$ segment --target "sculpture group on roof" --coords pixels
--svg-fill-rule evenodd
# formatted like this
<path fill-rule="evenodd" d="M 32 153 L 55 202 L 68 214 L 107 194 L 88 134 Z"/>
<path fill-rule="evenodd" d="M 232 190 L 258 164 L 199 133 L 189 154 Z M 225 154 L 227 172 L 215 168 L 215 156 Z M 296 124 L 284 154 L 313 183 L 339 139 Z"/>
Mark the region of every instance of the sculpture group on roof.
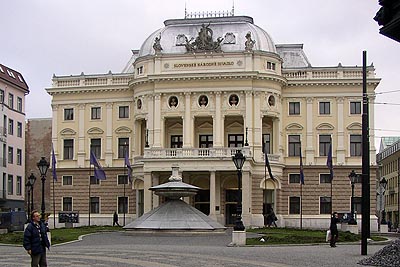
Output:
<path fill-rule="evenodd" d="M 186 40 L 185 46 L 187 50 L 187 52 L 201 52 L 206 51 L 221 52 L 221 42 L 222 42 L 224 38 L 220 37 L 217 38 L 217 41 L 213 41 L 213 32 L 211 28 L 209 23 L 206 27 L 206 25 L 202 24 L 202 26 L 194 42 L 192 37 L 190 40 L 185 36 L 185 42 Z"/>

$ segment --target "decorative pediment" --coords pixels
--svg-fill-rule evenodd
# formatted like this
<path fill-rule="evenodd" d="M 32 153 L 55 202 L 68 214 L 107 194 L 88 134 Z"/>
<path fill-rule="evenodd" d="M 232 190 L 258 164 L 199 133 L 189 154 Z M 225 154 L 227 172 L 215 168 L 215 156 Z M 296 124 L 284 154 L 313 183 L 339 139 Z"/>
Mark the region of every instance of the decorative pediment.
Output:
<path fill-rule="evenodd" d="M 104 132 L 103 130 L 97 127 L 93 127 L 91 128 L 86 132 L 89 134 L 95 135 L 96 134 L 103 134 Z"/>
<path fill-rule="evenodd" d="M 354 122 L 347 126 L 347 130 L 352 130 L 361 131 L 362 129 L 362 124 L 357 122 Z"/>
<path fill-rule="evenodd" d="M 60 133 L 61 135 L 66 136 L 75 135 L 76 133 L 77 132 L 70 128 L 66 128 L 60 131 Z"/>
<path fill-rule="evenodd" d="M 171 128 L 178 129 L 176 128 L 181 129 L 183 128 L 183 124 L 178 122 L 172 124 L 168 127 Z"/>
<path fill-rule="evenodd" d="M 200 129 L 209 129 L 211 128 L 212 130 L 213 126 L 210 122 L 203 122 L 205 123 L 201 123 L 198 127 Z"/>
<path fill-rule="evenodd" d="M 132 131 L 131 129 L 125 126 L 120 126 L 122 127 L 118 127 L 115 131 L 116 134 L 124 134 L 131 133 Z"/>
<path fill-rule="evenodd" d="M 242 129 L 243 128 L 243 124 L 236 121 L 234 122 L 233 122 L 229 124 L 228 124 L 226 128 L 232 129 L 230 128 L 238 128 Z"/>
<path fill-rule="evenodd" d="M 333 125 L 332 125 L 328 123 L 323 123 L 319 124 L 316 128 L 316 130 L 332 130 L 334 129 Z"/>
<path fill-rule="evenodd" d="M 303 130 L 303 126 L 297 123 L 293 123 L 289 124 L 286 128 L 287 131 L 296 131 Z"/>

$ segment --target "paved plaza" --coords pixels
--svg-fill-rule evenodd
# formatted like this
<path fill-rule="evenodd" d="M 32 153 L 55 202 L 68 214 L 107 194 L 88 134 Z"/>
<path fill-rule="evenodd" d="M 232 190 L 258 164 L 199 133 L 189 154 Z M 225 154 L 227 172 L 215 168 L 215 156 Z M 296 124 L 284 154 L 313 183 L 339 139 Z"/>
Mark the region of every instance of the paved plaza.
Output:
<path fill-rule="evenodd" d="M 185 267 L 224 266 L 229 267 L 250 267 L 263 266 L 268 267 L 305 266 L 319 267 L 324 266 L 359 266 L 358 261 L 373 254 L 385 245 L 368 245 L 368 256 L 360 256 L 360 244 L 340 244 L 335 248 L 330 248 L 328 244 L 316 245 L 294 246 L 248 247 L 230 247 L 231 237 L 231 230 L 225 233 L 213 234 L 202 234 L 190 235 L 158 233 L 154 234 L 148 234 L 133 232 L 123 232 L 101 233 L 85 236 L 79 241 L 61 245 L 53 246 L 48 254 L 48 265 L 57 267 L 72 266 L 78 267 L 89 266 L 114 266 Z M 0 246 L 0 262 L 2 267 L 15 267 L 30 266 L 30 258 L 21 246 Z"/>

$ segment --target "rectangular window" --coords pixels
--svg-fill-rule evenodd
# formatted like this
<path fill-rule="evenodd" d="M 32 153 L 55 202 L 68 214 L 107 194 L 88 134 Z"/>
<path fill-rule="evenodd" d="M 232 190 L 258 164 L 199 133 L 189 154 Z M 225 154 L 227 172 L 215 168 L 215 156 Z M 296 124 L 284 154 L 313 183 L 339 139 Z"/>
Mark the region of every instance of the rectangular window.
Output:
<path fill-rule="evenodd" d="M 182 148 L 183 144 L 183 136 L 181 135 L 171 135 L 171 148 Z"/>
<path fill-rule="evenodd" d="M 300 197 L 290 197 L 289 200 L 289 214 L 300 214 Z"/>
<path fill-rule="evenodd" d="M 22 165 L 22 151 L 21 149 L 17 149 L 17 165 Z"/>
<path fill-rule="evenodd" d="M 99 138 L 93 138 L 95 139 L 91 139 L 90 151 L 91 150 L 93 152 L 97 159 L 100 159 L 101 157 L 101 139 Z"/>
<path fill-rule="evenodd" d="M 320 174 L 320 184 L 327 183 L 331 183 L 331 179 L 330 174 Z"/>
<path fill-rule="evenodd" d="M 10 93 L 9 94 L 9 98 L 8 105 L 10 109 L 14 109 L 14 95 Z"/>
<path fill-rule="evenodd" d="M 22 98 L 21 97 L 17 97 L 17 111 L 22 112 Z"/>
<path fill-rule="evenodd" d="M 65 211 L 73 211 L 72 204 L 72 197 L 63 197 L 63 205 L 62 210 Z"/>
<path fill-rule="evenodd" d="M 118 158 L 125 158 L 126 153 L 128 153 L 129 149 L 129 138 L 118 138 Z M 128 155 L 129 157 L 129 154 Z"/>
<path fill-rule="evenodd" d="M 267 62 L 267 69 L 271 70 L 275 70 L 276 68 L 276 64 L 272 62 Z"/>
<path fill-rule="evenodd" d="M 21 122 L 17 122 L 17 137 L 21 137 L 22 139 L 23 127 L 22 129 L 22 124 Z"/>
<path fill-rule="evenodd" d="M 119 109 L 119 118 L 129 118 L 129 106 L 120 106 Z"/>
<path fill-rule="evenodd" d="M 328 156 L 329 150 L 331 143 L 331 136 L 329 135 L 319 135 L 319 156 Z"/>
<path fill-rule="evenodd" d="M 362 150 L 362 135 L 350 135 L 350 156 L 361 156 Z"/>
<path fill-rule="evenodd" d="M 73 139 L 65 139 L 64 142 L 64 160 L 68 160 L 68 159 L 72 160 L 73 158 L 73 152 L 74 154 L 73 147 Z"/>
<path fill-rule="evenodd" d="M 361 214 L 362 212 L 362 197 L 353 197 L 353 200 L 354 210 L 357 214 Z"/>
<path fill-rule="evenodd" d="M 22 195 L 22 178 L 21 176 L 17 176 L 16 187 L 16 195 Z"/>
<path fill-rule="evenodd" d="M 9 164 L 13 164 L 13 147 L 8 147 L 8 162 Z"/>
<path fill-rule="evenodd" d="M 4 90 L 0 89 L 0 103 L 4 103 Z"/>
<path fill-rule="evenodd" d="M 126 175 L 118 175 L 118 185 L 128 184 L 128 176 Z"/>
<path fill-rule="evenodd" d="M 262 137 L 262 141 L 263 145 L 262 150 L 264 154 L 269 154 L 271 153 L 271 149 L 270 134 L 263 134 Z"/>
<path fill-rule="evenodd" d="M 288 156 L 291 157 L 296 156 L 300 156 L 301 143 L 300 140 L 300 135 L 289 135 L 288 138 L 289 152 Z"/>
<path fill-rule="evenodd" d="M 13 135 L 14 129 L 14 121 L 13 119 L 9 119 L 8 128 L 8 133 L 9 135 Z"/>
<path fill-rule="evenodd" d="M 101 119 L 101 107 L 92 107 L 91 110 L 91 119 L 94 120 Z"/>
<path fill-rule="evenodd" d="M 199 138 L 199 148 L 212 148 L 213 146 L 213 135 L 200 135 Z"/>
<path fill-rule="evenodd" d="M 118 213 L 128 213 L 128 197 L 118 197 Z"/>
<path fill-rule="evenodd" d="M 320 214 L 331 214 L 331 197 L 320 197 Z"/>
<path fill-rule="evenodd" d="M 242 134 L 229 134 L 228 137 L 228 147 L 243 147 L 244 145 L 244 135 Z"/>
<path fill-rule="evenodd" d="M 359 101 L 354 101 L 350 102 L 350 114 L 361 114 L 361 102 Z"/>
<path fill-rule="evenodd" d="M 96 179 L 96 177 L 92 175 L 91 175 L 89 179 L 90 179 L 90 184 L 93 185 L 99 185 L 100 184 L 100 180 L 98 179 Z"/>
<path fill-rule="evenodd" d="M 289 183 L 291 184 L 295 183 L 293 184 L 299 184 L 300 182 L 300 174 L 289 174 Z"/>
<path fill-rule="evenodd" d="M 7 187 L 8 193 L 8 195 L 13 195 L 14 193 L 13 179 L 13 175 L 9 174 L 8 177 L 8 187 L 7 185 L 8 189 Z"/>
<path fill-rule="evenodd" d="M 289 115 L 299 115 L 300 113 L 300 102 L 289 102 Z"/>
<path fill-rule="evenodd" d="M 143 66 L 141 66 L 137 68 L 137 75 L 139 75 L 143 74 Z"/>
<path fill-rule="evenodd" d="M 100 213 L 100 206 L 99 197 L 90 197 L 90 209 L 91 213 L 97 214 Z"/>
<path fill-rule="evenodd" d="M 72 176 L 68 175 L 66 176 L 62 176 L 62 182 L 63 186 L 72 185 Z"/>
<path fill-rule="evenodd" d="M 322 115 L 329 115 L 330 113 L 330 102 L 319 102 L 319 114 Z"/>
<path fill-rule="evenodd" d="M 64 120 L 74 120 L 74 109 L 72 108 L 65 108 L 64 111 Z"/>

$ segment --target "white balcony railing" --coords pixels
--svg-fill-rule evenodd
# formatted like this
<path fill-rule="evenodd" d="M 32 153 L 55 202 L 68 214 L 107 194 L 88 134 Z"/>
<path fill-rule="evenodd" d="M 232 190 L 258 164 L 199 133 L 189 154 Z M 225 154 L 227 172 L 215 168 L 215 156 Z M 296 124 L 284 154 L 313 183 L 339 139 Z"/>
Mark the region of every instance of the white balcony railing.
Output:
<path fill-rule="evenodd" d="M 173 158 L 212 158 L 231 157 L 235 154 L 238 149 L 242 150 L 242 153 L 247 157 L 252 157 L 251 152 L 249 147 L 244 147 L 240 148 L 146 148 L 144 152 L 144 159 L 150 159 Z"/>

